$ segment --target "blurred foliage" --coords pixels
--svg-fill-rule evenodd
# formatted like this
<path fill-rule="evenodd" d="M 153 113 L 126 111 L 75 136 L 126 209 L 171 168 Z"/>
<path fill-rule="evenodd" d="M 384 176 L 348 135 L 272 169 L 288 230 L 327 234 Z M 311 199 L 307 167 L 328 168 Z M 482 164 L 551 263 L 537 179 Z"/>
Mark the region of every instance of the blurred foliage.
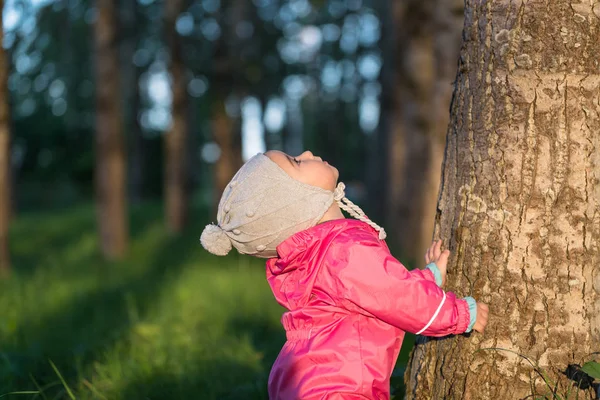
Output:
<path fill-rule="evenodd" d="M 178 19 L 177 28 L 184 45 L 184 57 L 189 76 L 191 172 L 195 189 L 211 189 L 210 170 L 214 159 L 212 143 L 211 110 L 215 102 L 226 101 L 230 118 L 240 120 L 247 99 L 257 99 L 260 107 L 259 124 L 268 148 L 298 151 L 292 144 L 300 134 L 303 144 L 339 167 L 346 181 L 364 181 L 365 148 L 369 133 L 374 134 L 373 119 L 377 118 L 378 77 L 381 60 L 379 45 L 381 30 L 375 8 L 379 0 L 190 0 L 186 11 Z M 95 81 L 92 39 L 95 16 L 93 2 L 86 0 L 6 0 L 4 14 L 6 36 L 4 44 L 11 56 L 9 85 L 14 128 L 13 163 L 19 209 L 72 205 L 93 195 Z M 133 135 L 133 118 L 137 118 L 143 129 L 144 140 L 142 164 L 144 197 L 159 197 L 162 190 L 162 136 L 169 123 L 170 96 L 166 68 L 168 53 L 164 46 L 163 17 L 164 2 L 155 0 L 120 1 L 123 96 L 124 122 L 128 139 Z M 268 112 L 284 121 L 270 130 L 265 120 Z M 139 91 L 139 110 L 131 100 L 134 89 Z M 284 109 L 270 107 L 274 104 L 284 104 Z"/>

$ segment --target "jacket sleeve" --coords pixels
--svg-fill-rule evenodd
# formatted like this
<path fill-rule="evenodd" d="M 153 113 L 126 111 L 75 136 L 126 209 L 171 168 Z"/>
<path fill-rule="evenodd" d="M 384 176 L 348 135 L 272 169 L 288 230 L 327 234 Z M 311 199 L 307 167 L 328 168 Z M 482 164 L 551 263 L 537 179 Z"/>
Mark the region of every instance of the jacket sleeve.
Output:
<path fill-rule="evenodd" d="M 345 301 L 379 319 L 404 331 L 429 336 L 443 336 L 464 333 L 469 328 L 471 317 L 467 300 L 457 298 L 453 292 L 444 292 L 432 279 L 427 279 L 420 274 L 410 272 L 386 250 L 377 243 L 364 243 L 359 241 L 338 252 L 338 259 L 343 265 L 336 274 L 340 291 Z"/>
<path fill-rule="evenodd" d="M 409 273 L 419 279 L 430 280 L 428 281 L 436 282 L 436 278 L 434 273 L 432 269 L 428 268 L 422 269 L 416 268 L 414 269 L 409 271 Z"/>

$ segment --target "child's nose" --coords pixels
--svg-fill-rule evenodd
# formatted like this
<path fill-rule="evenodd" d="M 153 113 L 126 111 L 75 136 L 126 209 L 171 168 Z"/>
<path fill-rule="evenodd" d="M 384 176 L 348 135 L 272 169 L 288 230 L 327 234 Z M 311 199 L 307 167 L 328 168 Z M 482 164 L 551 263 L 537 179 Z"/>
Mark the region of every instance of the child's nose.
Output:
<path fill-rule="evenodd" d="M 315 158 L 312 152 L 310 151 L 306 151 L 299 156 L 302 158 L 306 158 L 311 159 Z"/>

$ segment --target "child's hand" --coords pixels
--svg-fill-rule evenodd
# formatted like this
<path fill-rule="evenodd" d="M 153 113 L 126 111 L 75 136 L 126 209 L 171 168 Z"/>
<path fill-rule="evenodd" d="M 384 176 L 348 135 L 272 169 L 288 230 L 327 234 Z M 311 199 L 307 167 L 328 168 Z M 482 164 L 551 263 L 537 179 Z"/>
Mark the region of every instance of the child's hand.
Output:
<path fill-rule="evenodd" d="M 442 278 L 442 286 L 444 286 L 446 282 L 446 278 L 447 262 L 451 251 L 447 250 L 441 251 L 442 240 L 437 240 L 439 241 L 434 241 L 430 247 L 427 251 L 425 257 L 426 264 L 435 263 L 439 270 L 441 274 Z"/>
<path fill-rule="evenodd" d="M 477 302 L 477 312 L 476 321 L 472 329 L 478 332 L 483 333 L 488 321 L 488 317 L 489 309 L 487 304 L 483 303 Z"/>

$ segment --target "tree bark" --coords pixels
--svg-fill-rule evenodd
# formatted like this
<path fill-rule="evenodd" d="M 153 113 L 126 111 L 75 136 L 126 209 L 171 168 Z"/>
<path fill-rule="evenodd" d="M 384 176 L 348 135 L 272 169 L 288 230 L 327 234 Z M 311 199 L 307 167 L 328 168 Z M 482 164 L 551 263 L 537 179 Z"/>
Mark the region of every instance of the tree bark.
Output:
<path fill-rule="evenodd" d="M 440 180 L 440 172 L 443 156 L 443 145 L 449 117 L 448 109 L 451 97 L 451 83 L 456 73 L 456 63 L 459 54 L 462 17 L 456 16 L 456 0 L 410 0 L 403 2 L 394 2 L 391 14 L 395 23 L 389 30 L 395 31 L 392 35 L 395 39 L 393 53 L 399 58 L 391 63 L 395 76 L 382 76 L 388 82 L 384 87 L 394 91 L 391 99 L 384 101 L 384 107 L 392 117 L 391 122 L 384 120 L 382 129 L 389 129 L 388 137 L 381 136 L 389 154 L 389 200 L 387 205 L 388 213 L 391 217 L 391 236 L 408 260 L 420 260 L 431 241 L 433 230 L 434 212 Z"/>
<path fill-rule="evenodd" d="M 6 55 L 4 48 L 0 45 L 0 276 L 8 274 L 11 266 L 10 262 L 9 241 L 9 229 L 11 213 L 11 179 L 10 181 L 11 169 L 10 156 L 11 150 L 9 110 L 9 103 L 8 99 L 9 95 L 7 86 L 8 70 Z M 2 19 L 4 1 L 0 0 L 0 22 Z M 4 36 L 4 31 L 0 28 L 0 43 L 2 43 Z"/>
<path fill-rule="evenodd" d="M 169 70 L 171 79 L 172 95 L 172 124 L 165 138 L 165 152 L 166 167 L 165 180 L 166 212 L 166 221 L 169 231 L 173 233 L 181 233 L 185 226 L 188 213 L 188 199 L 187 186 L 188 182 L 187 165 L 188 122 L 187 115 L 187 82 L 181 40 L 176 30 L 176 22 L 179 15 L 184 11 L 185 0 L 170 0 L 165 3 L 165 22 L 167 41 L 170 51 L 170 59 Z"/>
<path fill-rule="evenodd" d="M 563 395 L 571 384 L 561 372 L 570 364 L 583 364 L 600 344 L 600 167 L 600 76 L 597 56 L 600 52 L 600 9 L 591 7 L 591 2 L 573 3 L 566 0 L 521 2 L 467 0 L 461 55 L 448 132 L 441 189 L 435 224 L 436 236 L 445 240 L 453 254 L 449 263 L 448 288 L 460 296 L 470 295 L 490 305 L 490 320 L 485 334 L 462 335 L 436 340 L 419 337 L 405 375 L 408 399 L 519 399 L 534 395 L 551 395 L 552 390 L 519 354 L 538 364 L 558 386 L 557 393 Z M 491 348 L 507 349 L 477 351 Z"/>
<path fill-rule="evenodd" d="M 113 0 L 97 0 L 97 19 L 95 25 L 95 42 L 97 58 L 96 67 L 96 100 L 97 104 L 96 127 L 96 173 L 97 211 L 101 248 L 104 256 L 110 259 L 117 259 L 125 255 L 128 247 L 128 232 L 126 196 L 126 162 L 120 105 L 119 74 L 119 66 L 117 41 L 117 2 Z"/>

